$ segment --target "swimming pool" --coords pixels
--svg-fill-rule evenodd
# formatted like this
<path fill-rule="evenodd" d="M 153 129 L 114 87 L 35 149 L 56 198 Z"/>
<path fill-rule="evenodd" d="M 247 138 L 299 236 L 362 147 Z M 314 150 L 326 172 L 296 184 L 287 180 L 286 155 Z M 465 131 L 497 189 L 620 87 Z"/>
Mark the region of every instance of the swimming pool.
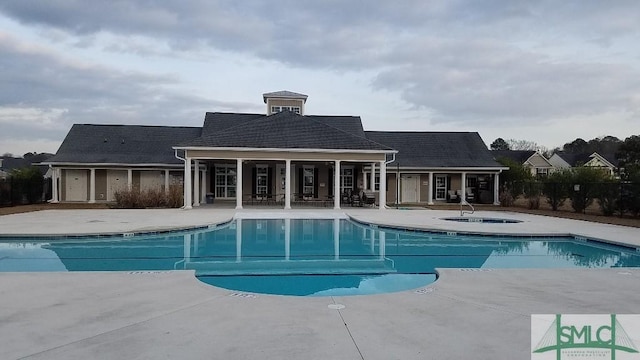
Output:
<path fill-rule="evenodd" d="M 462 236 L 452 233 L 438 233 L 416 232 L 367 226 L 343 219 L 238 219 L 220 226 L 184 232 L 124 237 L 6 239 L 0 242 L 0 271 L 101 271 L 194 270 L 198 279 L 208 284 L 232 290 L 285 295 L 314 296 L 368 294 L 400 291 L 418 288 L 436 280 L 436 268 L 512 268 L 633 267 L 640 266 L 640 254 L 633 249 L 570 237 L 561 238 Z"/>

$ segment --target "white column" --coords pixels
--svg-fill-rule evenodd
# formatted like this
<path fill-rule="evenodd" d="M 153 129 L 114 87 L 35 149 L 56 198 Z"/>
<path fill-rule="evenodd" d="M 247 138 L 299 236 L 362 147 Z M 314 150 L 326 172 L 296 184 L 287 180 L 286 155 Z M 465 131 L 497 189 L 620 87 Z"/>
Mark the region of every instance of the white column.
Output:
<path fill-rule="evenodd" d="M 362 166 L 362 171 L 363 187 L 362 187 L 364 191 L 368 190 L 368 177 L 366 172 L 364 166 Z"/>
<path fill-rule="evenodd" d="M 334 173 L 334 209 L 340 209 L 340 201 L 341 197 L 340 190 L 340 160 L 336 160 L 335 162 Z"/>
<path fill-rule="evenodd" d="M 285 225 L 285 260 L 289 260 L 290 258 L 290 243 L 291 233 L 290 235 L 291 219 L 289 218 L 284 219 Z"/>
<path fill-rule="evenodd" d="M 199 161 L 195 159 L 194 164 L 194 181 L 193 192 L 194 196 L 193 201 L 193 206 L 197 206 L 196 207 L 200 206 L 200 195 L 199 197 L 200 189 L 200 176 Z"/>
<path fill-rule="evenodd" d="M 499 196 L 499 173 L 496 173 L 494 176 L 494 205 L 500 205 Z"/>
<path fill-rule="evenodd" d="M 207 176 L 207 171 L 206 166 L 201 172 L 201 178 L 200 189 L 201 187 L 200 195 L 201 203 L 205 203 L 206 202 L 207 184 L 207 180 L 206 182 Z"/>
<path fill-rule="evenodd" d="M 462 204 L 466 204 L 467 203 L 466 198 L 466 173 L 464 172 L 462 173 L 461 174 L 461 187 L 460 191 L 461 195 L 461 199 L 460 200 Z"/>
<path fill-rule="evenodd" d="M 192 209 L 192 201 L 191 197 L 192 193 L 191 180 L 191 158 L 187 157 L 185 158 L 184 179 L 183 183 L 184 193 L 184 202 L 183 209 Z"/>
<path fill-rule="evenodd" d="M 430 172 L 428 174 L 428 205 L 433 205 L 433 188 L 434 190 L 433 181 L 433 174 L 434 173 Z"/>
<path fill-rule="evenodd" d="M 89 203 L 95 203 L 95 170 L 96 169 L 92 168 L 90 170 L 90 177 L 89 196 Z"/>
<path fill-rule="evenodd" d="M 375 167 L 376 165 L 374 161 L 372 164 L 371 162 L 371 172 L 370 189 L 371 191 L 375 191 Z"/>
<path fill-rule="evenodd" d="M 334 258 L 335 260 L 339 260 L 340 254 L 340 244 L 339 233 L 340 219 L 335 218 L 337 219 L 333 219 L 333 224 L 334 244 Z"/>
<path fill-rule="evenodd" d="M 127 172 L 127 184 L 128 190 L 132 190 L 132 181 L 133 183 L 132 169 L 128 169 Z"/>
<path fill-rule="evenodd" d="M 292 160 L 289 159 L 285 160 L 285 204 L 284 209 L 291 209 L 291 161 Z"/>
<path fill-rule="evenodd" d="M 236 176 L 237 176 L 236 183 L 236 209 L 242 209 L 242 200 L 243 196 L 242 191 L 243 185 L 242 180 L 243 174 L 242 170 L 243 160 L 239 158 L 238 160 L 237 158 L 237 165 Z"/>
<path fill-rule="evenodd" d="M 241 263 L 242 259 L 242 219 L 237 219 L 236 222 L 236 261 Z"/>
<path fill-rule="evenodd" d="M 386 180 L 387 182 L 386 175 L 386 166 L 385 161 L 380 161 L 380 180 L 379 187 L 380 185 L 379 198 L 379 209 L 381 210 L 385 210 L 386 208 Z"/>
<path fill-rule="evenodd" d="M 52 167 L 51 169 L 52 175 L 51 173 L 52 179 L 52 197 L 51 202 L 54 203 L 58 203 L 59 201 L 58 182 L 59 184 L 59 169 L 55 168 Z"/>
<path fill-rule="evenodd" d="M 165 194 L 168 194 L 169 192 L 169 188 L 170 184 L 169 181 L 170 174 L 169 170 L 164 170 L 164 178 Z"/>

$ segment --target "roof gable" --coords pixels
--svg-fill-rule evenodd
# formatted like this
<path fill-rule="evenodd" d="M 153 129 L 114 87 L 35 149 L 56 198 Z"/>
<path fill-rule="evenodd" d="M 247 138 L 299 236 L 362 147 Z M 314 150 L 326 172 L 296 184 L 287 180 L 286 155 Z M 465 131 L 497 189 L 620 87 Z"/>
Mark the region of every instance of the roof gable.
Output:
<path fill-rule="evenodd" d="M 402 167 L 431 167 L 435 168 L 448 167 L 489 167 L 502 168 L 503 166 L 495 161 L 491 153 L 477 132 L 403 132 L 365 131 L 367 137 L 372 140 L 389 146 L 397 150 L 396 159 L 396 164 Z"/>
<path fill-rule="evenodd" d="M 246 121 L 241 124 L 218 131 L 209 131 L 200 138 L 184 143 L 179 147 L 224 147 L 247 148 L 280 148 L 284 149 L 291 148 L 361 150 L 368 150 L 391 151 L 392 149 L 388 147 L 367 139 L 362 131 L 362 136 L 358 136 L 356 129 L 362 127 L 359 118 L 355 118 L 360 125 L 351 124 L 345 127 L 355 131 L 348 131 L 329 125 L 331 123 L 337 124 L 340 117 L 333 119 L 329 117 L 312 117 L 300 115 L 286 111 L 267 116 L 256 117 Z"/>

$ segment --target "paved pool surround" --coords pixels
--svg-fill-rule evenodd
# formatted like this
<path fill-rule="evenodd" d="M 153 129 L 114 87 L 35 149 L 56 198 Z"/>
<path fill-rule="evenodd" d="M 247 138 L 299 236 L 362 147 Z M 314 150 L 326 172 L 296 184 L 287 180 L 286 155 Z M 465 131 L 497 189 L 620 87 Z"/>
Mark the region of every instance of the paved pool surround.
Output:
<path fill-rule="evenodd" d="M 530 358 L 530 314 L 547 313 L 640 313 L 640 268 L 612 269 L 439 269 L 440 279 L 429 286 L 399 293 L 362 296 L 312 298 L 240 293 L 206 285 L 198 281 L 192 271 L 30 273 L 0 273 L 0 359 L 88 359 L 138 358 L 311 359 L 473 359 Z M 235 217 L 329 217 L 345 214 L 359 221 L 393 227 L 476 233 L 547 235 L 575 235 L 640 247 L 640 229 L 515 213 L 480 211 L 473 216 L 511 218 L 524 221 L 515 224 L 459 223 L 440 219 L 460 215 L 457 211 L 348 209 L 338 212 L 326 209 L 284 211 L 275 209 L 239 210 L 202 208 L 192 210 L 55 210 L 0 216 L 0 235 L 122 234 L 133 232 L 152 232 L 203 226 L 228 221 Z"/>

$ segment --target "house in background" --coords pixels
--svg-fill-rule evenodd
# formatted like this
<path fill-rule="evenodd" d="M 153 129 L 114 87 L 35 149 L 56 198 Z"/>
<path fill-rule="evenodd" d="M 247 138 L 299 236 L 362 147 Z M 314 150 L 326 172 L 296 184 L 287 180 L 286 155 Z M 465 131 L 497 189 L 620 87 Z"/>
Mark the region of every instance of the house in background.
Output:
<path fill-rule="evenodd" d="M 537 151 L 527 150 L 492 150 L 493 157 L 497 160 L 504 158 L 512 160 L 522 165 L 530 170 L 533 177 L 546 176 L 554 170 L 554 166 L 544 155 Z"/>
<path fill-rule="evenodd" d="M 492 203 L 498 203 L 497 185 L 500 172 L 507 169 L 494 160 L 478 133 L 403 132 L 365 132 L 360 117 L 309 115 L 303 113 L 308 96 L 287 91 L 262 94 L 266 109 L 265 114 L 206 112 L 203 127 L 138 126 L 134 125 L 74 125 L 55 156 L 47 161 L 54 175 L 53 201 L 75 201 L 88 202 L 113 201 L 116 190 L 130 188 L 168 188 L 173 183 L 184 184 L 184 208 L 201 205 L 210 196 L 217 201 L 235 203 L 237 209 L 252 203 L 279 204 L 287 209 L 298 204 L 326 204 L 338 208 L 350 200 L 345 194 L 373 193 L 378 204 L 396 203 L 429 204 L 446 201 L 450 190 L 460 194 L 462 199 Z"/>
<path fill-rule="evenodd" d="M 560 151 L 556 152 L 550 157 L 549 161 L 556 169 L 566 169 L 583 166 L 589 167 L 600 168 L 608 174 L 615 177 L 618 170 L 618 161 L 614 153 L 600 154 L 596 152 L 590 154 L 588 153 L 582 153 L 578 154 Z"/>

